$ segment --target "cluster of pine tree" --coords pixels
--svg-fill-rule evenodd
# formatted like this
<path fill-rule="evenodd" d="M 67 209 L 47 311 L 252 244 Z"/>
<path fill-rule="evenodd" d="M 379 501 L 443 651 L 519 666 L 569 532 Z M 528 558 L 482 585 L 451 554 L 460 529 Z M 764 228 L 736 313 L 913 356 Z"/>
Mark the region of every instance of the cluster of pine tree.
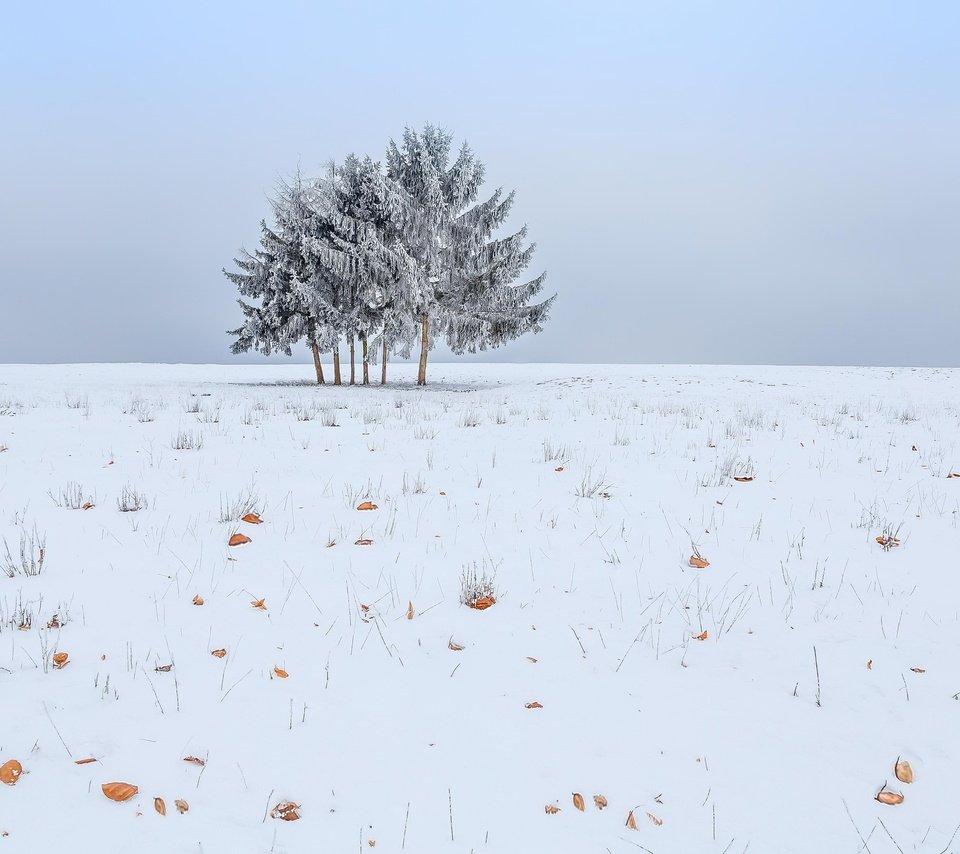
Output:
<path fill-rule="evenodd" d="M 554 298 L 532 302 L 542 289 L 545 273 L 518 285 L 517 280 L 530 263 L 535 246 L 526 242 L 526 227 L 511 235 L 500 234 L 515 197 L 500 190 L 478 203 L 485 167 L 465 143 L 454 157 L 451 133 L 427 124 L 422 131 L 406 129 L 399 144 L 391 140 L 383 163 L 351 155 L 315 180 L 296 176 L 280 185 L 271 203 L 274 224 L 261 223 L 260 248 L 234 260 L 240 272 L 223 272 L 239 288 L 244 319 L 231 350 L 291 353 L 291 346 L 303 340 L 312 351 L 318 383 L 324 382 L 321 354 L 332 353 L 334 384 L 341 384 L 340 345 L 344 339 L 349 347 L 349 383 L 356 383 L 356 346 L 359 341 L 363 384 L 369 383 L 369 363 L 381 359 L 381 383 L 386 383 L 388 354 L 395 353 L 407 359 L 419 345 L 418 385 L 426 384 L 427 352 L 441 339 L 455 354 L 494 348 L 529 331 L 540 332 Z"/>

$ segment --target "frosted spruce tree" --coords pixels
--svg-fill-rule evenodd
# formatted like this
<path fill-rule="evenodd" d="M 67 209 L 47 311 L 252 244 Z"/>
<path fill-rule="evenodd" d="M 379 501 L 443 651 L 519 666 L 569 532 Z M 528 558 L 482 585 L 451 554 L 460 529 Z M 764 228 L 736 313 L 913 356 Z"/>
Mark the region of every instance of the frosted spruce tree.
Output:
<path fill-rule="evenodd" d="M 544 275 L 518 286 L 512 284 L 530 262 L 535 247 L 525 245 L 526 228 L 512 236 L 495 240 L 493 236 L 504 223 L 513 203 L 513 192 L 504 199 L 498 189 L 489 200 L 476 205 L 486 168 L 465 143 L 454 161 L 450 161 L 453 134 L 428 124 L 419 132 L 406 128 L 400 143 L 390 142 L 386 157 L 387 175 L 401 188 L 415 214 L 400 224 L 398 239 L 409 259 L 402 295 L 408 314 L 419 318 L 420 340 L 419 386 L 426 383 L 427 354 L 439 332 L 454 352 L 474 351 L 496 347 L 528 331 L 540 331 L 554 298 L 538 303 L 529 302 L 542 290 Z"/>

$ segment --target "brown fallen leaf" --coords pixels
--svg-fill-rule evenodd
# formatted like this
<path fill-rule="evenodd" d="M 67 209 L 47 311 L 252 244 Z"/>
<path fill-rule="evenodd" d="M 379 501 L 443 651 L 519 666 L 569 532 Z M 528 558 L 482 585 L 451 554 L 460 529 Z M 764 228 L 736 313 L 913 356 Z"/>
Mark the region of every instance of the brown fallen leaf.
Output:
<path fill-rule="evenodd" d="M 272 818 L 287 821 L 294 821 L 300 818 L 298 811 L 300 806 L 293 802 L 281 802 L 274 807 L 270 814 Z"/>
<path fill-rule="evenodd" d="M 276 666 L 275 666 L 273 670 L 274 673 L 278 678 L 285 679 L 289 676 L 288 672 Z"/>
<path fill-rule="evenodd" d="M 554 469 L 555 472 L 562 472 L 565 470 L 564 466 L 559 466 Z"/>
<path fill-rule="evenodd" d="M 359 511 L 373 511 L 378 509 L 378 505 L 370 501 L 364 501 L 355 508 Z"/>
<path fill-rule="evenodd" d="M 496 600 L 493 596 L 483 596 L 473 601 L 469 606 L 470 607 L 477 610 L 485 610 L 495 604 Z"/>
<path fill-rule="evenodd" d="M 50 629 L 61 628 L 61 624 L 59 618 L 57 614 L 54 614 L 52 618 L 47 622 L 47 628 Z"/>
<path fill-rule="evenodd" d="M 267 610 L 267 606 L 265 604 L 265 599 L 258 599 L 260 600 L 255 600 L 251 602 L 252 607 L 262 610 Z"/>
<path fill-rule="evenodd" d="M 75 760 L 74 764 L 79 765 L 83 765 L 93 763 L 97 761 L 97 759 L 93 757 L 89 757 L 83 759 Z"/>
<path fill-rule="evenodd" d="M 875 799 L 879 802 L 888 805 L 898 805 L 904 802 L 904 796 L 900 793 L 883 790 L 876 795 Z"/>
<path fill-rule="evenodd" d="M 534 657 L 531 656 L 527 656 L 526 659 L 532 663 L 538 663 L 538 659 Z"/>
<path fill-rule="evenodd" d="M 160 672 L 164 673 L 172 671 L 173 665 L 168 663 L 167 665 L 163 665 L 155 667 L 155 672 Z"/>
<path fill-rule="evenodd" d="M 451 639 L 448 643 L 448 649 L 455 651 L 460 651 L 464 650 L 464 646 L 459 644 L 455 642 Z"/>
<path fill-rule="evenodd" d="M 205 760 L 195 756 L 190 755 L 185 757 L 184 757 L 183 761 L 202 767 L 205 766 Z"/>
<path fill-rule="evenodd" d="M 414 605 L 413 607 L 412 601 L 408 601 L 408 608 L 406 614 L 406 618 L 411 621 L 415 615 Z"/>
<path fill-rule="evenodd" d="M 225 649 L 221 648 L 222 649 L 213 650 L 211 653 L 214 657 L 221 658 L 225 657 L 227 653 Z"/>
<path fill-rule="evenodd" d="M 58 669 L 65 667 L 68 662 L 69 656 L 67 652 L 58 652 L 53 655 L 53 665 Z"/>
<path fill-rule="evenodd" d="M 241 533 L 235 533 L 228 539 L 228 546 L 239 546 L 251 542 L 252 539 Z"/>
<path fill-rule="evenodd" d="M 737 482 L 744 483 L 752 482 L 755 478 L 752 476 L 736 476 L 735 475 L 733 479 Z"/>
<path fill-rule="evenodd" d="M 688 563 L 692 567 L 700 569 L 704 569 L 710 565 L 707 560 L 698 555 L 695 554 L 690 556 Z"/>
<path fill-rule="evenodd" d="M 194 605 L 199 606 L 204 605 L 204 599 L 198 595 L 195 595 L 192 601 Z"/>
<path fill-rule="evenodd" d="M 582 812 L 585 811 L 585 803 L 582 794 L 575 792 L 572 796 L 573 806 L 578 810 Z"/>
<path fill-rule="evenodd" d="M 189 811 L 189 804 L 185 800 L 181 799 L 175 799 L 174 803 L 177 810 L 179 814 L 184 814 Z"/>
<path fill-rule="evenodd" d="M 355 545 L 364 546 L 371 545 L 373 542 L 373 540 L 369 538 L 361 538 L 355 541 Z"/>
<path fill-rule="evenodd" d="M 82 510 L 87 510 L 91 509 L 95 506 L 94 504 L 89 502 L 85 502 L 81 507 Z"/>
<path fill-rule="evenodd" d="M 16 784 L 23 772 L 22 764 L 16 760 L 9 760 L 0 766 L 0 783 L 11 786 Z"/>
<path fill-rule="evenodd" d="M 245 514 L 241 517 L 241 521 L 251 524 L 261 524 L 263 521 L 261 517 L 256 513 L 250 513 Z"/>
<path fill-rule="evenodd" d="M 911 667 L 910 670 L 915 673 L 922 674 L 926 672 L 925 668 L 915 667 Z"/>
<path fill-rule="evenodd" d="M 657 817 L 651 813 L 647 812 L 646 814 L 649 820 L 656 826 L 662 826 L 663 820 Z"/>
<path fill-rule="evenodd" d="M 123 782 L 114 782 L 102 784 L 102 790 L 104 795 L 109 799 L 118 802 L 124 802 L 134 797 L 139 791 L 137 786 Z"/>
<path fill-rule="evenodd" d="M 544 807 L 545 814 L 552 815 L 559 813 L 560 809 L 557 805 L 553 804 L 549 804 Z"/>
<path fill-rule="evenodd" d="M 543 708 L 543 705 L 537 701 L 533 701 L 525 704 L 525 708 L 530 709 L 539 709 Z"/>
<path fill-rule="evenodd" d="M 166 816 L 166 807 L 165 803 L 163 799 L 159 797 L 154 797 L 154 803 L 155 811 L 162 816 Z"/>
<path fill-rule="evenodd" d="M 630 809 L 625 825 L 626 827 L 633 830 L 638 830 L 634 815 L 634 811 Z"/>
<path fill-rule="evenodd" d="M 601 810 L 608 806 L 608 802 L 606 798 L 601 794 L 595 794 L 593 797 L 594 805 L 595 803 L 596 808 Z"/>
<path fill-rule="evenodd" d="M 872 669 L 873 660 L 871 659 L 867 661 L 867 669 L 873 670 Z"/>
<path fill-rule="evenodd" d="M 913 771 L 909 762 L 899 758 L 895 764 L 895 773 L 898 780 L 903 783 L 908 784 L 913 783 L 914 779 Z"/>
<path fill-rule="evenodd" d="M 692 637 L 697 640 L 703 641 L 707 640 L 708 636 L 708 632 L 705 630 L 697 635 Z"/>

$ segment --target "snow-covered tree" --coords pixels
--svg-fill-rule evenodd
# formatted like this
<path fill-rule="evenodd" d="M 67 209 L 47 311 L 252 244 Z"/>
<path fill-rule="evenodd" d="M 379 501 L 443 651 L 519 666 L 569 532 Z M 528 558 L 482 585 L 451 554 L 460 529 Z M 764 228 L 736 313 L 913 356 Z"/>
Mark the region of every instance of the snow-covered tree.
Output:
<path fill-rule="evenodd" d="M 403 295 L 410 313 L 420 319 L 420 360 L 417 384 L 426 384 L 427 353 L 439 331 L 454 352 L 475 351 L 496 347 L 528 331 L 539 332 L 554 298 L 538 303 L 530 302 L 542 290 L 543 274 L 520 286 L 513 283 L 530 262 L 535 246 L 525 246 L 526 228 L 509 237 L 494 239 L 512 207 L 513 192 L 505 197 L 499 189 L 486 201 L 476 204 L 486 168 L 465 143 L 451 163 L 452 133 L 427 124 L 420 133 L 407 127 L 399 144 L 391 140 L 386 156 L 387 172 L 411 200 L 416 213 L 402 224 L 399 239 L 409 257 L 407 287 Z"/>
<path fill-rule="evenodd" d="M 427 124 L 421 132 L 406 129 L 400 143 L 390 142 L 385 167 L 368 157 L 349 156 L 312 182 L 297 174 L 292 182 L 281 184 L 271 204 L 275 223 L 261 223 L 260 248 L 235 260 L 240 272 L 224 272 L 240 291 L 245 322 L 234 333 L 234 353 L 255 348 L 267 354 L 277 350 L 290 355 L 292 345 L 304 339 L 312 351 L 319 384 L 323 382 L 320 352 L 333 351 L 334 383 L 341 384 L 339 341 L 346 336 L 350 353 L 350 383 L 355 383 L 355 341 L 361 343 L 363 383 L 369 383 L 369 359 L 382 357 L 381 382 L 385 384 L 388 354 L 395 351 L 406 358 L 419 343 L 418 384 L 425 384 L 428 350 L 441 339 L 456 353 L 494 348 L 527 332 L 540 330 L 554 299 L 533 302 L 543 288 L 543 274 L 518 285 L 517 280 L 530 263 L 535 247 L 526 243 L 526 227 L 511 235 L 500 235 L 515 197 L 498 190 L 486 201 L 477 203 L 485 169 L 466 143 L 451 160 L 452 134 Z"/>

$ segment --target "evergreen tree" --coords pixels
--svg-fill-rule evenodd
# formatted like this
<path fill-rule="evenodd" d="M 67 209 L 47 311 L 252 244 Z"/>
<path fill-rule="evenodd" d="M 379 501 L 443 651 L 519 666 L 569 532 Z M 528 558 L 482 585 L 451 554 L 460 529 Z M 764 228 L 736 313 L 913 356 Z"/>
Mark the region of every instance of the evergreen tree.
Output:
<path fill-rule="evenodd" d="M 518 286 L 512 284 L 530 262 L 535 247 L 525 246 L 526 228 L 511 237 L 493 240 L 493 235 L 502 226 L 513 203 L 513 193 L 504 198 L 500 189 L 484 202 L 476 204 L 486 168 L 465 143 L 451 164 L 452 134 L 428 124 L 420 133 L 407 128 L 399 145 L 392 140 L 387 151 L 387 173 L 411 200 L 410 205 L 416 213 L 401 223 L 399 239 L 410 258 L 408 286 L 402 295 L 410 313 L 420 320 L 420 360 L 417 384 L 426 384 L 427 354 L 439 330 L 455 353 L 496 347 L 528 331 L 539 332 L 554 298 L 535 304 L 529 303 L 542 289 L 544 275 Z"/>

